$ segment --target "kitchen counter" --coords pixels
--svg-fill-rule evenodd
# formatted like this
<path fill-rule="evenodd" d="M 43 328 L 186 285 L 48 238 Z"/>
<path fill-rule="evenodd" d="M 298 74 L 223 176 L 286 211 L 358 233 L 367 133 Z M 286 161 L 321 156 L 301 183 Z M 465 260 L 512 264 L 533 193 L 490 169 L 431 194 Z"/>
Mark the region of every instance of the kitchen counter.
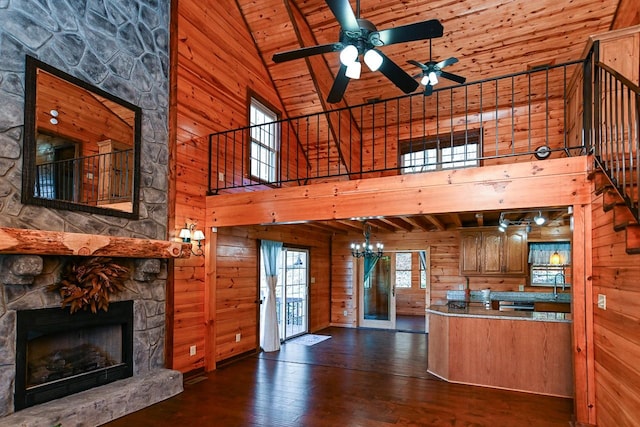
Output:
<path fill-rule="evenodd" d="M 546 322 L 571 322 L 572 317 L 570 313 L 545 312 L 523 311 L 505 311 L 485 309 L 483 306 L 469 306 L 465 308 L 455 308 L 448 305 L 433 305 L 425 311 L 433 314 L 446 316 L 467 317 L 472 317 L 488 319 L 517 320 L 539 321 Z"/>
<path fill-rule="evenodd" d="M 573 393 L 572 352 L 571 341 L 571 322 L 569 314 L 525 311 L 508 311 L 488 310 L 483 307 L 454 308 L 444 305 L 427 308 L 429 319 L 429 338 L 428 371 L 449 382 L 474 385 L 571 398 Z"/>

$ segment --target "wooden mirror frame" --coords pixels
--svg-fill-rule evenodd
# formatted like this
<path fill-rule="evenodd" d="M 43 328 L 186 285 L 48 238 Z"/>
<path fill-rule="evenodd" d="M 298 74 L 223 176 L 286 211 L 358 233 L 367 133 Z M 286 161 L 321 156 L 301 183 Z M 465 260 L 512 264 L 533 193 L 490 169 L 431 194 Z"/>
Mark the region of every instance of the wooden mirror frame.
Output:
<path fill-rule="evenodd" d="M 87 212 L 97 214 L 135 219 L 139 218 L 141 131 L 141 108 L 69 74 L 55 68 L 39 60 L 27 55 L 25 71 L 24 142 L 23 152 L 22 193 L 21 200 L 23 204 L 34 205 L 57 209 Z M 37 117 L 37 77 L 39 69 L 66 82 L 132 111 L 134 116 L 133 139 L 133 179 L 131 193 L 131 210 L 125 210 L 99 206 L 58 199 L 37 197 L 35 193 L 36 178 L 37 174 L 36 167 L 38 129 L 36 129 Z"/>

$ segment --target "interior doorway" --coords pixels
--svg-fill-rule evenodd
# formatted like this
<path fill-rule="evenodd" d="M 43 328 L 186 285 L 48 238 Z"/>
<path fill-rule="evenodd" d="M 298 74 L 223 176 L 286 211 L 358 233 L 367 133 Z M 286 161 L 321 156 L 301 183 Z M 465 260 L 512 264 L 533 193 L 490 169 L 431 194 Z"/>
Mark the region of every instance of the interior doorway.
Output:
<path fill-rule="evenodd" d="M 366 257 L 358 259 L 358 264 L 359 304 L 362 308 L 359 312 L 359 326 L 386 329 L 396 329 L 395 280 L 395 257 L 392 253 L 381 257 Z"/>
<path fill-rule="evenodd" d="M 309 251 L 306 249 L 283 247 L 278 260 L 278 280 L 276 286 L 276 310 L 280 340 L 283 341 L 304 334 L 308 332 L 309 294 Z M 260 279 L 260 287 L 261 303 L 265 300 L 267 292 L 267 283 L 261 254 Z M 260 307 L 264 310 L 264 303 Z"/>

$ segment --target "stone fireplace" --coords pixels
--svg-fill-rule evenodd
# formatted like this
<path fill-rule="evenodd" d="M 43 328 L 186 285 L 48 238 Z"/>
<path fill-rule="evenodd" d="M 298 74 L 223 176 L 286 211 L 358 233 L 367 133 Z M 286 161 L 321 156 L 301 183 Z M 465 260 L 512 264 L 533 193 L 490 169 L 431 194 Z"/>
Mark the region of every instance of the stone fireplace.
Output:
<path fill-rule="evenodd" d="M 97 425 L 167 398 L 182 391 L 181 373 L 164 369 L 166 260 L 117 258 L 118 263 L 130 269 L 130 277 L 126 282 L 126 290 L 112 299 L 107 312 L 79 311 L 70 315 L 68 307 L 62 310 L 59 293 L 47 290 L 48 285 L 58 282 L 63 265 L 72 258 L 66 256 L 0 255 L 0 425 L 32 425 L 30 416 L 41 425 L 68 424 L 71 416 L 77 416 L 86 425 Z M 72 408 L 73 414 L 65 413 L 66 406 Z M 138 394 L 138 403 L 130 396 Z M 80 414 L 82 405 L 89 409 Z M 131 394 L 127 394 L 127 387 L 132 387 Z M 92 416 L 91 407 L 97 413 Z"/>
<path fill-rule="evenodd" d="M 111 303 L 108 312 L 100 311 L 94 314 L 90 310 L 71 314 L 69 309 L 54 308 L 17 311 L 16 340 L 16 368 L 14 402 L 16 410 L 19 410 L 132 376 L 133 370 L 133 300 Z"/>

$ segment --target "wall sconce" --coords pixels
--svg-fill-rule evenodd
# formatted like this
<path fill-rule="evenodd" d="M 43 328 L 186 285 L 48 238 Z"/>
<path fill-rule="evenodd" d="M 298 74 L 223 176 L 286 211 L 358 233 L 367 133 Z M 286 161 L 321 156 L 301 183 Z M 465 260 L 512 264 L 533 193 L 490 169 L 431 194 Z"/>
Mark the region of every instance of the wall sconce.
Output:
<path fill-rule="evenodd" d="M 204 233 L 200 230 L 195 228 L 197 224 L 189 224 L 185 223 L 185 227 L 180 230 L 179 237 L 185 243 L 189 243 L 194 240 L 197 244 L 197 250 L 192 250 L 192 254 L 195 256 L 205 256 L 202 247 L 202 242 L 205 238 Z"/>

